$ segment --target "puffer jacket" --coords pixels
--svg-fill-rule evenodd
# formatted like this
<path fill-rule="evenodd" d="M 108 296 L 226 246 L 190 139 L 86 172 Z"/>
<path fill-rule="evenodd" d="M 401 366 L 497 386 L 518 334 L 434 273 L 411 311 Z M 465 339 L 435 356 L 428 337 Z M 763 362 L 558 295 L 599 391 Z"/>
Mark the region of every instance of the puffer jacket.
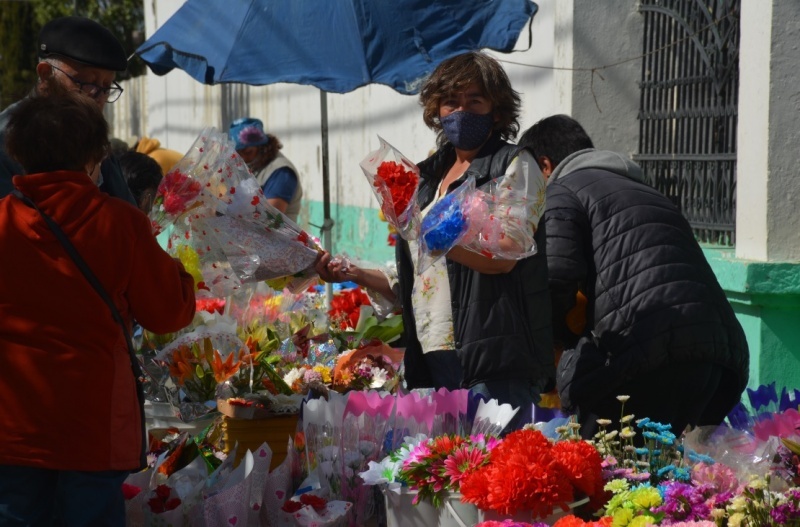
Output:
<path fill-rule="evenodd" d="M 548 181 L 546 197 L 547 253 L 555 339 L 569 349 L 580 351 L 584 365 L 576 370 L 559 366 L 558 385 L 563 405 L 569 408 L 589 398 L 604 396 L 625 381 L 655 370 L 668 363 L 708 361 L 733 371 L 742 391 L 747 384 L 749 355 L 744 333 L 687 221 L 666 197 L 641 181 L 641 171 L 637 165 L 617 153 L 590 149 L 575 153 L 560 163 Z M 578 338 L 566 328 L 566 314 L 574 305 L 578 289 L 588 297 L 586 331 Z"/>
<path fill-rule="evenodd" d="M 543 221 L 534 238 L 540 250 L 537 254 L 519 261 L 509 273 L 492 275 L 480 273 L 451 260 L 446 261 L 450 286 L 456 349 L 463 368 L 463 387 L 468 388 L 482 382 L 500 379 L 528 379 L 537 390 L 542 391 L 553 385 L 555 372 L 551 329 Z M 405 358 L 406 380 L 410 388 L 432 386 L 429 372 L 417 336 L 411 301 L 414 272 L 407 242 L 400 240 L 396 247 L 396 252 L 406 345 Z M 468 169 L 447 191 L 452 192 L 471 175 L 475 176 L 477 187 L 502 175 L 520 148 L 505 142 L 495 135 L 483 147 Z M 432 201 L 442 179 L 455 160 L 455 150 L 448 144 L 419 165 L 421 176 L 418 198 L 420 208 L 424 208 Z"/>

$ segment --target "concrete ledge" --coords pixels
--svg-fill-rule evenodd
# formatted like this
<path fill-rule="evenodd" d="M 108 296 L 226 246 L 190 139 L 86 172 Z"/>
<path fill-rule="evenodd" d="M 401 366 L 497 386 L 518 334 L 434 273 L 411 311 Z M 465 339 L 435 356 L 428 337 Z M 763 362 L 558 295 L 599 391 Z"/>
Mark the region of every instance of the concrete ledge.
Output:
<path fill-rule="evenodd" d="M 800 303 L 800 262 L 762 262 L 737 259 L 733 249 L 707 246 L 702 246 L 704 253 L 724 290 L 732 297 L 747 295 L 753 298 L 762 296 L 766 300 L 773 296 L 783 297 L 785 301 L 789 301 L 789 297 L 796 297 L 791 303 Z"/>

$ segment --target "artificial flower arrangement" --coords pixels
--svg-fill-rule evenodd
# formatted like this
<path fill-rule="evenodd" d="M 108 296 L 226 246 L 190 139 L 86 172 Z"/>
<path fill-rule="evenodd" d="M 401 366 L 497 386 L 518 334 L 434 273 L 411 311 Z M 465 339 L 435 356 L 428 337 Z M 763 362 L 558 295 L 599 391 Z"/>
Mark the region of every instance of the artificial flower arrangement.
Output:
<path fill-rule="evenodd" d="M 379 203 L 382 215 L 391 226 L 405 239 L 416 239 L 418 232 L 420 211 L 417 202 L 417 193 L 419 185 L 419 170 L 417 166 L 382 138 L 378 137 L 380 145 L 377 150 L 370 152 L 366 158 L 359 163 Z"/>
<path fill-rule="evenodd" d="M 681 440 L 670 433 L 669 426 L 623 415 L 620 431 L 601 431 L 595 439 L 598 449 L 605 452 L 603 476 L 608 479 L 604 488 L 611 496 L 600 513 L 602 524 L 622 527 L 652 525 L 715 527 L 800 526 L 800 440 L 796 429 L 785 425 L 796 418 L 798 391 L 784 391 L 779 397 L 773 384 L 747 391 L 750 398 L 750 409 L 740 405 L 719 427 L 701 427 L 688 432 Z M 559 527 L 577 527 L 590 523 L 572 516 L 555 523 Z M 630 441 L 638 434 L 642 436 L 638 446 Z M 600 426 L 609 425 L 604 419 Z"/>
<path fill-rule="evenodd" d="M 403 352 L 394 348 L 379 340 L 375 339 L 338 356 L 332 372 L 332 389 L 343 393 L 350 390 L 363 390 L 370 389 L 394 392 L 400 384 L 401 380 L 400 368 L 403 358 Z"/>
<path fill-rule="evenodd" d="M 431 502 L 436 507 L 441 507 L 444 502 L 445 494 L 459 492 L 464 481 L 471 473 L 488 463 L 491 450 L 501 441 L 494 437 L 487 437 L 479 434 L 475 436 L 444 435 L 419 441 L 410 449 L 406 458 L 406 451 L 402 449 L 390 457 L 391 463 L 398 463 L 398 472 L 396 476 L 417 492 L 414 503 L 424 500 Z"/>
<path fill-rule="evenodd" d="M 440 508 L 448 496 L 460 493 L 462 502 L 472 504 L 484 511 L 493 511 L 498 518 L 513 516 L 519 513 L 527 519 L 548 517 L 558 508 L 568 510 L 571 503 L 582 497 L 593 497 L 602 493 L 603 486 L 599 454 L 588 442 L 573 439 L 551 442 L 540 432 L 530 428 L 513 432 L 501 439 L 480 434 L 472 436 L 446 435 L 429 438 L 422 435 L 406 438 L 405 444 L 378 463 L 370 463 L 370 471 L 362 472 L 361 476 L 367 484 L 386 484 L 390 489 L 406 486 L 417 493 L 414 502 L 427 501 Z"/>
<path fill-rule="evenodd" d="M 509 434 L 491 451 L 487 463 L 466 474 L 461 482 L 462 501 L 475 504 L 484 511 L 494 511 L 502 517 L 513 516 L 521 511 L 527 519 L 546 518 L 558 509 L 565 511 L 575 502 L 583 498 L 599 498 L 603 492 L 603 484 L 600 455 L 592 445 L 571 435 L 564 439 L 553 442 L 545 437 L 540 431 L 527 428 Z"/>

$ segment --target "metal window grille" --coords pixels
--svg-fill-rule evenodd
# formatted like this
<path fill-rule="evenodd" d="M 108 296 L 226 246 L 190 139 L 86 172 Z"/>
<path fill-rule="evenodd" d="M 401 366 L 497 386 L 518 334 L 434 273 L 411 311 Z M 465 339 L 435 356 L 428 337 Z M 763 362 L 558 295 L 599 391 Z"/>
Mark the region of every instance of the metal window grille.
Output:
<path fill-rule="evenodd" d="M 700 241 L 723 245 L 735 245 L 736 141 L 738 105 L 740 0 L 641 0 L 640 8 L 644 21 L 644 54 L 641 85 L 639 153 L 633 157 L 641 166 L 647 181 L 671 199 L 687 219 Z"/>

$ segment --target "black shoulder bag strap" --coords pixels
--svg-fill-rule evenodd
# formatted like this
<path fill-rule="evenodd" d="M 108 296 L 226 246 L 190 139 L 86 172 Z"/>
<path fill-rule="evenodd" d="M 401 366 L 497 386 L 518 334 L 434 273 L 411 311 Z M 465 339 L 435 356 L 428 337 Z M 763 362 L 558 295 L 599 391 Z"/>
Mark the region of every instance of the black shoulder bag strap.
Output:
<path fill-rule="evenodd" d="M 57 223 L 40 209 L 32 200 L 23 194 L 17 189 L 13 189 L 11 193 L 25 204 L 38 212 L 86 279 L 108 306 L 114 319 L 122 329 L 126 341 L 133 373 L 135 380 L 141 420 L 142 444 L 140 458 L 140 470 L 146 466 L 146 447 L 147 443 L 144 408 L 144 391 L 143 386 L 144 378 L 142 370 L 134 350 L 129 331 L 117 308 L 100 282 L 80 255 L 77 250 Z"/>

